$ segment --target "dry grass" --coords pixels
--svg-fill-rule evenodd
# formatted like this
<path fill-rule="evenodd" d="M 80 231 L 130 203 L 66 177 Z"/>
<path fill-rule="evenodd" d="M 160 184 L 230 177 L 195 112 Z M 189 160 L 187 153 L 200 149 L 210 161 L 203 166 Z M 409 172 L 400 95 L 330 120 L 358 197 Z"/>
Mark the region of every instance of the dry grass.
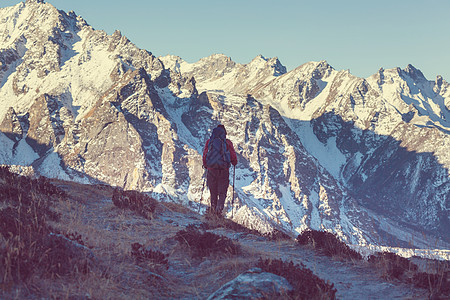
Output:
<path fill-rule="evenodd" d="M 329 232 L 312 230 L 306 230 L 297 236 L 297 242 L 302 245 L 311 245 L 315 249 L 328 256 L 348 260 L 361 260 L 362 258 L 361 254 L 360 254 L 341 241 L 339 239 L 335 234 Z"/>
<path fill-rule="evenodd" d="M 179 204 L 165 203 L 158 203 L 150 219 L 134 210 L 118 208 L 111 200 L 115 189 L 105 186 L 87 186 L 69 182 L 52 181 L 65 192 L 63 196 L 49 197 L 45 195 L 53 188 L 37 189 L 35 193 L 35 206 L 50 204 L 34 211 L 44 213 L 43 222 L 31 223 L 42 227 L 43 234 L 58 233 L 73 242 L 66 241 L 68 245 L 74 244 L 87 246 L 85 250 L 74 253 L 79 255 L 77 261 L 72 261 L 76 268 L 69 268 L 68 272 L 51 271 L 45 276 L 38 272 L 31 273 L 28 277 L 15 280 L 10 276 L 5 281 L 5 271 L 0 276 L 0 298 L 10 299 L 37 298 L 125 299 L 206 298 L 224 284 L 258 264 L 258 257 L 274 258 L 282 256 L 282 248 L 292 244 L 290 238 L 280 233 L 276 233 L 272 236 L 263 236 L 225 219 L 204 220 Z M 177 241 L 177 233 L 184 230 L 187 225 L 179 220 L 184 219 L 197 225 L 191 228 L 192 237 Z M 255 238 L 255 242 L 245 246 L 225 236 L 233 236 L 232 231 L 244 233 L 245 239 Z M 280 252 L 265 253 L 265 248 L 260 246 L 274 240 L 280 245 Z M 0 251 L 4 251 L 11 242 L 8 234 L 4 232 L 0 237 Z M 95 257 L 89 260 L 89 268 L 84 270 L 79 263 L 89 259 L 89 252 Z M 0 211 L 4 211 L 12 204 L 0 201 Z M 0 188 L 4 187 L 6 181 L 0 177 Z M 183 241 L 191 240 L 188 247 Z M 289 298 L 296 298 L 291 295 L 283 295 Z M 201 242 L 202 235 L 208 237 Z M 29 220 L 34 220 L 31 213 Z M 60 216 L 53 219 L 49 216 Z"/>
<path fill-rule="evenodd" d="M 174 212 L 185 214 L 187 214 L 191 212 L 188 208 L 178 203 L 172 202 L 159 202 L 159 204 L 156 210 L 157 212 L 161 212 L 168 211 L 173 213 Z"/>
<path fill-rule="evenodd" d="M 405 258 L 393 253 L 385 252 L 380 252 L 368 257 L 368 262 L 376 268 L 382 277 L 389 281 L 396 280 L 412 284 L 417 287 L 428 290 L 430 299 L 450 298 L 450 286 L 449 277 L 450 271 L 448 261 L 429 261 L 428 266 L 432 265 L 434 266 L 425 272 L 420 272 L 418 266 L 409 259 Z"/>
<path fill-rule="evenodd" d="M 192 278 L 187 285 L 182 274 L 192 266 L 200 265 L 203 261 L 193 261 L 174 239 L 179 227 L 157 220 L 150 220 L 137 216 L 133 210 L 125 210 L 117 208 L 110 202 L 104 203 L 105 199 L 112 196 L 112 190 L 87 186 L 71 183 L 56 182 L 67 191 L 67 198 L 55 201 L 54 209 L 61 215 L 63 222 L 56 220 L 50 222 L 54 232 L 59 232 L 90 248 L 96 259 L 96 265 L 87 272 L 72 272 L 49 280 L 34 275 L 25 281 L 13 283 L 10 289 L 2 285 L 2 298 L 27 298 L 31 295 L 42 297 L 66 298 L 70 297 L 109 299 L 150 298 L 179 298 L 187 294 L 205 297 L 208 292 L 219 288 L 218 284 L 236 275 L 238 271 L 230 273 L 230 269 L 222 261 L 230 259 L 226 256 L 219 257 L 214 254 L 209 258 L 220 262 L 213 267 L 223 266 L 225 276 L 215 284 L 208 283 L 203 280 L 203 266 L 196 268 L 196 272 L 188 275 Z M 137 242 L 141 243 L 138 252 L 145 258 L 152 253 L 163 251 L 168 265 L 145 259 L 136 259 L 136 250 L 134 255 L 132 245 Z M 172 211 L 187 212 L 178 205 L 168 204 Z M 184 264 L 177 273 L 177 265 L 181 260 Z M 167 270 L 169 265 L 172 270 Z"/>
<path fill-rule="evenodd" d="M 112 196 L 112 200 L 115 206 L 122 209 L 128 209 L 135 212 L 144 217 L 151 220 L 157 208 L 158 202 L 154 199 L 145 194 L 141 193 L 137 191 L 125 191 L 118 188 L 115 188 Z"/>
<path fill-rule="evenodd" d="M 138 266 L 131 254 L 131 239 L 147 240 L 135 235 L 148 230 L 148 220 L 139 219 L 133 222 L 135 216 L 114 208 L 112 204 L 103 206 L 95 205 L 112 194 L 106 189 L 67 183 L 60 184 L 69 192 L 64 198 L 55 198 L 50 201 L 49 190 L 38 186 L 31 193 L 32 197 L 26 207 L 22 205 L 24 199 L 18 189 L 11 192 L 11 185 L 5 186 L 5 179 L 2 179 L 2 200 L 7 201 L 8 205 L 2 205 L 1 213 L 4 214 L 0 246 L 0 257 L 2 263 L 0 285 L 2 298 L 17 298 L 42 297 L 66 298 L 70 297 L 110 299 L 148 298 L 159 293 L 160 283 L 148 284 L 155 280 L 152 265 Z M 14 213 L 14 207 L 28 208 L 23 211 L 19 209 L 20 219 Z M 9 184 L 18 178 L 8 174 L 12 179 Z M 51 217 L 59 213 L 60 219 Z M 53 203 L 53 209 L 45 205 Z M 33 269 L 27 266 L 34 262 Z M 29 235 L 33 240 L 25 239 Z M 89 265 L 85 262 L 89 257 Z M 21 222 L 14 222 L 14 218 Z"/>
<path fill-rule="evenodd" d="M 12 297 L 27 297 L 31 294 L 40 295 L 45 291 L 61 290 L 57 285 L 61 278 L 83 278 L 88 274 L 96 269 L 95 257 L 89 249 L 83 246 L 84 242 L 81 236 L 75 232 L 60 234 L 50 224 L 50 220 L 54 223 L 61 219 L 59 214 L 53 210 L 53 204 L 66 197 L 66 194 L 44 179 L 33 180 L 10 173 L 3 168 L 0 172 L 3 183 L 0 187 L 1 199 L 6 207 L 0 210 L 1 218 L 0 230 L 1 236 L 0 260 L 2 267 L 0 271 L 0 282 L 5 298 Z"/>
<path fill-rule="evenodd" d="M 274 260 L 270 259 L 259 259 L 257 266 L 266 272 L 272 273 L 286 278 L 295 290 L 285 295 L 292 299 L 336 299 L 335 295 L 337 291 L 332 284 L 326 282 L 317 276 L 303 265 L 294 264 L 292 261 L 286 262 L 278 259 Z"/>
<path fill-rule="evenodd" d="M 418 270 L 417 266 L 408 259 L 399 256 L 393 253 L 387 252 L 382 252 L 368 257 L 368 262 L 376 267 L 381 272 L 381 276 L 387 280 L 391 280 L 395 279 L 407 281 L 405 278 L 411 278 L 414 273 Z"/>
<path fill-rule="evenodd" d="M 187 226 L 186 228 L 181 230 L 176 233 L 175 238 L 181 245 L 186 246 L 188 250 L 193 257 L 206 257 L 212 254 L 216 253 L 221 253 L 227 255 L 237 255 L 241 253 L 240 245 L 237 243 L 226 237 L 202 230 L 197 229 L 195 226 Z"/>
<path fill-rule="evenodd" d="M 396 280 L 410 284 L 428 290 L 430 297 L 450 297 L 449 270 L 448 262 L 440 263 L 436 261 L 431 261 L 439 267 L 426 272 L 419 272 L 418 266 L 414 264 L 411 260 L 389 252 L 382 252 L 368 257 L 368 263 L 384 279 L 388 281 Z M 308 245 L 322 253 L 328 256 L 357 263 L 362 259 L 362 256 L 342 242 L 334 234 L 327 232 L 311 230 L 307 230 L 297 237 L 297 242 L 302 245 Z"/>

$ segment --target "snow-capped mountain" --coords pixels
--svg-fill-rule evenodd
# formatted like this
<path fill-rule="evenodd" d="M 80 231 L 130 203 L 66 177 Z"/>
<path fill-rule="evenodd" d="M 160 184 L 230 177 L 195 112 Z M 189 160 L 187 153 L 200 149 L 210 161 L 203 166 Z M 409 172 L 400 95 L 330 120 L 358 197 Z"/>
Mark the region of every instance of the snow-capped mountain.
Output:
<path fill-rule="evenodd" d="M 277 226 L 295 234 L 306 228 L 332 230 L 350 243 L 359 244 L 369 243 L 402 246 L 412 243 L 418 247 L 431 247 L 419 232 L 440 240 L 438 247 L 448 247 L 450 223 L 448 213 L 450 194 L 450 85 L 441 77 L 429 82 L 416 68 L 382 70 L 366 79 L 356 77 L 346 71 L 337 71 L 325 62 L 309 62 L 290 72 L 275 58 L 269 59 L 259 56 L 246 65 L 236 63 L 224 55 L 213 55 L 190 65 L 177 56 L 155 57 L 150 52 L 138 48 L 118 31 L 111 35 L 94 29 L 73 12 L 67 14 L 42 1 L 27 1 L 0 11 L 0 164 L 32 166 L 37 173 L 50 177 L 94 183 L 103 183 L 150 192 L 154 196 L 182 202 L 197 208 L 200 201 L 203 209 L 209 194 L 203 191 L 202 148 L 213 127 L 220 123 L 224 124 L 238 154 L 235 181 L 236 198 L 233 216 L 239 222 L 263 231 Z M 231 186 L 227 202 L 231 203 Z"/>

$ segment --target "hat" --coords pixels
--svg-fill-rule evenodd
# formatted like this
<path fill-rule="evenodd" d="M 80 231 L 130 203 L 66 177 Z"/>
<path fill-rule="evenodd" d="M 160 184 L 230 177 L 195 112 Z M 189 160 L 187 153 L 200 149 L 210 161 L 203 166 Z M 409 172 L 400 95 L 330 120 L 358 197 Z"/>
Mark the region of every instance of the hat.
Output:
<path fill-rule="evenodd" d="M 219 127 L 223 128 L 224 132 L 225 130 L 225 136 L 227 134 L 226 130 L 224 126 L 225 125 L 220 124 L 216 127 L 220 128 Z"/>

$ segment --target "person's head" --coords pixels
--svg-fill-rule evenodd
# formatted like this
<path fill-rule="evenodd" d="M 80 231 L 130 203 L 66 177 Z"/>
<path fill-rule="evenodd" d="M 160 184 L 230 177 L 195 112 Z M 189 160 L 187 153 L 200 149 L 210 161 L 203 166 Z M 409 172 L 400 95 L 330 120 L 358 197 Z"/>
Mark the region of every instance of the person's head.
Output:
<path fill-rule="evenodd" d="M 219 124 L 217 127 L 223 128 L 224 132 L 225 130 L 225 136 L 227 134 L 226 130 L 224 126 L 225 125 Z"/>

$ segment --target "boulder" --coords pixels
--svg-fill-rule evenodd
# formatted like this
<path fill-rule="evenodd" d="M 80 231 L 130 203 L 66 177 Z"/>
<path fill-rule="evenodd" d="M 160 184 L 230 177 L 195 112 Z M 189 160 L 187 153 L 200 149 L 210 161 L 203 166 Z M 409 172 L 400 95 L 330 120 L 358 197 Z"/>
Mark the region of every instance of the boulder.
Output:
<path fill-rule="evenodd" d="M 211 295 L 207 300 L 218 299 L 250 299 L 273 298 L 277 296 L 284 295 L 293 290 L 293 288 L 289 282 L 285 278 L 268 272 L 264 272 L 259 268 L 253 268 L 240 275 L 233 280 L 227 283 Z"/>

